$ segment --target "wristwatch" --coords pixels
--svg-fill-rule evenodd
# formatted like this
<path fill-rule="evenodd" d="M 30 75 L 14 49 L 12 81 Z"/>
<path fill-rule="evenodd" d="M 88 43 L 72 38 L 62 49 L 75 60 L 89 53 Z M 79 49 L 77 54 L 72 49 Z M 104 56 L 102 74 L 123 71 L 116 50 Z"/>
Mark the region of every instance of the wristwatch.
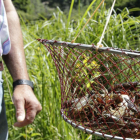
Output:
<path fill-rule="evenodd" d="M 21 79 L 19 79 L 13 82 L 13 91 L 14 89 L 17 85 L 28 85 L 34 90 L 33 82 L 29 80 Z"/>

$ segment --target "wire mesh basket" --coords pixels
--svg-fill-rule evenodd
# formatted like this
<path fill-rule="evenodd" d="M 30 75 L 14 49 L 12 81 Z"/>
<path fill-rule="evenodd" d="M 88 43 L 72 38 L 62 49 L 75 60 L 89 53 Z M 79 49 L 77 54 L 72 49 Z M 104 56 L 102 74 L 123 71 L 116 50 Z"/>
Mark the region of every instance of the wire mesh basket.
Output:
<path fill-rule="evenodd" d="M 123 49 L 102 47 L 97 50 L 95 45 L 90 45 L 74 43 L 40 39 L 37 40 L 44 44 L 50 53 L 55 63 L 58 73 L 60 81 L 61 87 L 61 114 L 65 121 L 72 125 L 73 127 L 78 128 L 88 133 L 93 134 L 111 139 L 116 139 L 135 140 L 140 138 L 140 52 Z"/>

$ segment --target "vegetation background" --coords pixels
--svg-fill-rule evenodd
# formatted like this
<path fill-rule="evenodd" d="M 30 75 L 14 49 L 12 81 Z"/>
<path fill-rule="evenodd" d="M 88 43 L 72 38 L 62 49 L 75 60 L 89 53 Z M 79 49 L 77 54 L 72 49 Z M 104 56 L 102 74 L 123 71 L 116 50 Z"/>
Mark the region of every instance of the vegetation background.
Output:
<path fill-rule="evenodd" d="M 37 38 L 51 39 L 55 40 L 72 41 L 76 35 L 86 22 L 95 9 L 99 4 L 101 0 L 46 0 L 12 0 L 18 12 L 21 21 L 21 25 L 23 34 L 24 43 L 24 47 L 26 55 L 26 60 L 30 79 L 34 82 L 34 87 L 35 93 L 42 105 L 43 109 L 36 118 L 33 124 L 23 128 L 15 128 L 13 125 L 16 120 L 15 115 L 15 109 L 11 99 L 12 93 L 12 85 L 13 81 L 6 68 L 6 66 L 3 74 L 4 80 L 5 102 L 6 103 L 8 123 L 9 129 L 9 140 L 103 140 L 103 138 L 92 135 L 87 134 L 81 131 L 74 128 L 65 122 L 62 118 L 60 113 L 61 103 L 61 96 L 60 85 L 56 69 L 50 54 L 43 45 L 36 41 Z M 140 42 L 140 11 L 138 7 L 140 6 L 139 0 L 117 0 L 115 10 L 112 15 L 109 24 L 103 41 L 109 46 L 120 47 L 122 48 L 139 50 Z M 113 0 L 105 0 L 104 5 L 100 8 L 92 19 L 83 31 L 76 41 L 80 43 L 93 44 L 98 42 L 102 33 L 110 8 Z"/>
<path fill-rule="evenodd" d="M 56 11 L 57 7 L 59 7 L 63 12 L 68 13 L 71 4 L 71 0 L 13 0 L 13 2 L 19 14 L 20 14 L 27 20 L 31 20 L 40 19 L 44 17 L 50 18 L 52 15 L 52 13 Z M 129 9 L 137 7 L 140 7 L 140 3 L 139 0 L 117 0 L 115 5 L 115 9 L 119 9 L 121 10 L 125 8 L 126 6 Z M 93 1 L 91 0 L 75 0 L 74 3 L 74 9 L 77 10 L 79 6 L 82 8 L 81 11 L 82 13 L 82 9 L 84 12 L 84 9 Z M 113 1 L 114 0 L 105 0 L 106 6 L 108 8 L 110 7 Z M 140 15 L 140 11 L 135 11 L 130 14 L 134 16 L 138 16 Z M 118 11 L 119 13 L 119 10 Z"/>

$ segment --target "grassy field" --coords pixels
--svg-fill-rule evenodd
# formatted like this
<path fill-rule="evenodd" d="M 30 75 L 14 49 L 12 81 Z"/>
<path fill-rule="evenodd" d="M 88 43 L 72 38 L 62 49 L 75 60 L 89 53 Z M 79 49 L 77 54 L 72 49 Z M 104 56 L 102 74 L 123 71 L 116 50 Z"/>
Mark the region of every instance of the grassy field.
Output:
<path fill-rule="evenodd" d="M 4 82 L 5 100 L 6 104 L 9 129 L 9 140 L 26 140 L 24 139 L 33 140 L 104 140 L 102 138 L 87 134 L 81 131 L 74 128 L 65 122 L 62 118 L 60 114 L 61 102 L 61 96 L 60 85 L 56 69 L 50 54 L 43 45 L 36 41 L 37 38 L 67 41 L 72 41 L 79 31 L 83 26 L 99 3 L 100 1 L 98 0 L 95 5 L 95 1 L 89 6 L 87 10 L 83 16 L 81 16 L 79 8 L 79 14 L 76 14 L 77 18 L 74 18 L 72 11 L 73 6 L 71 6 L 68 18 L 59 8 L 55 14 L 48 20 L 44 18 L 44 20 L 28 23 L 25 24 L 21 17 L 21 22 L 23 34 L 24 41 L 27 65 L 30 78 L 34 83 L 35 88 L 35 93 L 38 99 L 41 103 L 43 108 L 41 113 L 37 116 L 33 124 L 23 128 L 18 129 L 13 126 L 15 119 L 15 109 L 10 97 L 9 90 L 12 94 L 12 79 L 5 67 Z M 103 42 L 104 46 L 109 46 L 130 49 L 138 50 L 140 45 L 140 17 L 130 17 L 129 14 L 132 10 L 124 9 L 119 15 L 115 11 L 111 17 Z M 77 39 L 76 42 L 87 44 L 97 44 L 101 36 L 106 20 L 109 10 L 102 6 L 94 16 L 80 35 Z"/>

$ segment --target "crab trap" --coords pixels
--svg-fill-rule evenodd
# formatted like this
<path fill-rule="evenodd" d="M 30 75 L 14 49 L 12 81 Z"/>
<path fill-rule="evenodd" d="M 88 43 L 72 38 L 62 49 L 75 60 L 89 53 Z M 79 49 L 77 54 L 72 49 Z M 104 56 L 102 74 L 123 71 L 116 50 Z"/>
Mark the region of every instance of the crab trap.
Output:
<path fill-rule="evenodd" d="M 88 45 L 75 43 L 56 41 L 41 39 L 37 40 L 44 44 L 50 53 L 55 63 L 60 81 L 61 87 L 61 114 L 65 121 L 72 125 L 73 127 L 78 128 L 88 133 L 108 138 L 109 139 L 116 139 L 135 140 L 140 138 L 140 52 L 123 49 L 114 48 L 102 47 L 97 50 L 95 45 Z"/>

